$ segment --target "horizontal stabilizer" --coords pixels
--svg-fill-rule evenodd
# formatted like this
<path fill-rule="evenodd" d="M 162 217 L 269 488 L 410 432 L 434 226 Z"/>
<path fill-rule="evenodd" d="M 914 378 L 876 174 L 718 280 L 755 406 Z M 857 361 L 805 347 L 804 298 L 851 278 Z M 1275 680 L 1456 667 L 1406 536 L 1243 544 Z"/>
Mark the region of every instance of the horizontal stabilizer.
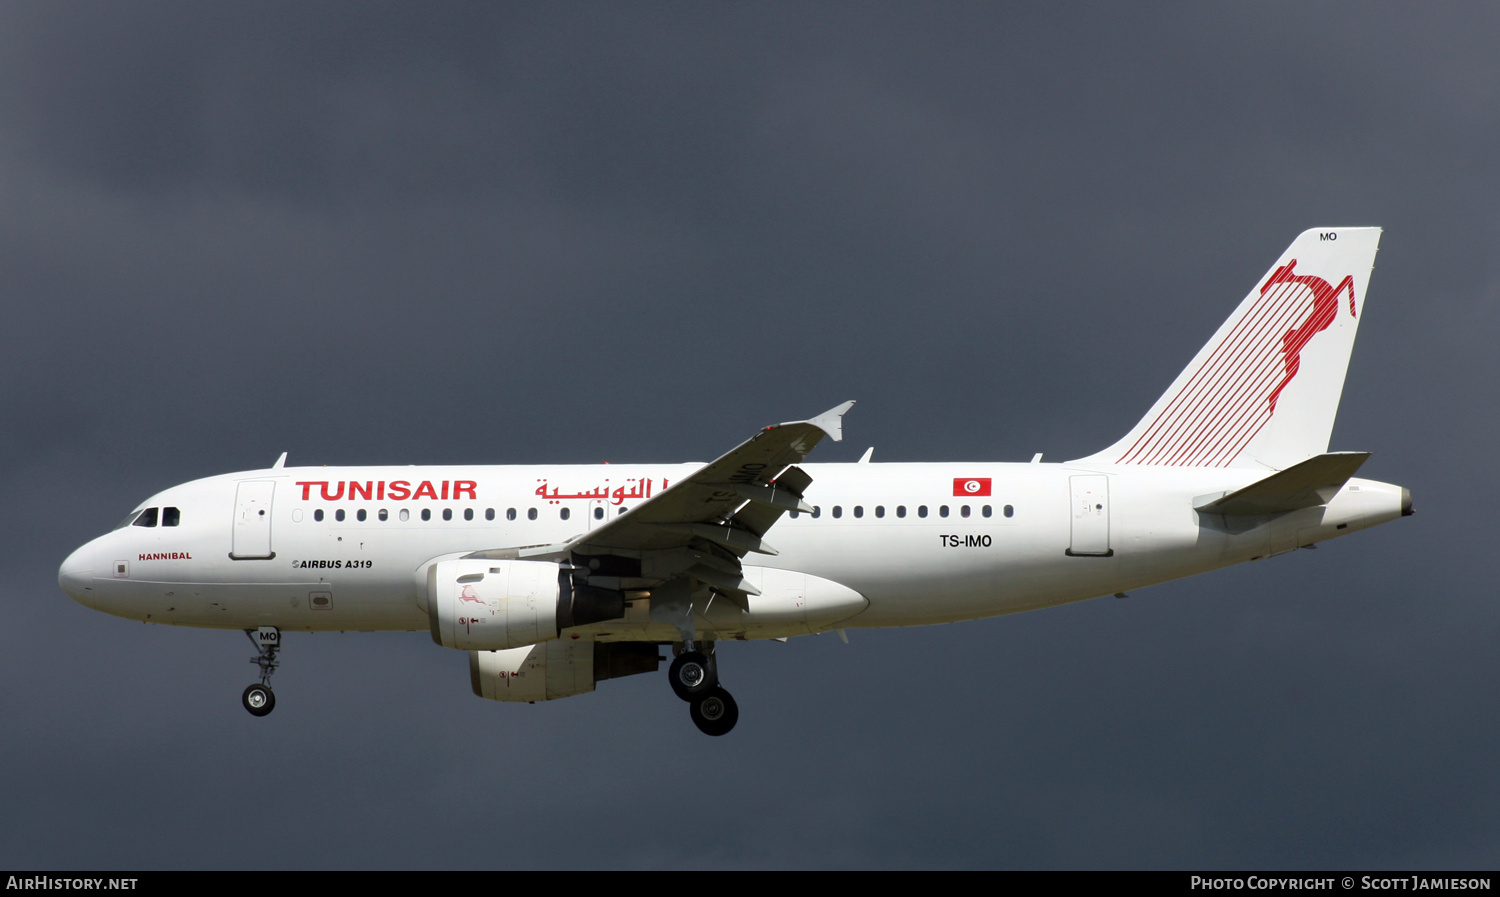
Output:
<path fill-rule="evenodd" d="M 1260 516 L 1278 514 L 1324 504 L 1331 500 L 1369 457 L 1368 452 L 1322 453 L 1236 491 L 1217 498 L 1206 496 L 1195 503 L 1195 509 L 1202 513 L 1232 516 Z"/>

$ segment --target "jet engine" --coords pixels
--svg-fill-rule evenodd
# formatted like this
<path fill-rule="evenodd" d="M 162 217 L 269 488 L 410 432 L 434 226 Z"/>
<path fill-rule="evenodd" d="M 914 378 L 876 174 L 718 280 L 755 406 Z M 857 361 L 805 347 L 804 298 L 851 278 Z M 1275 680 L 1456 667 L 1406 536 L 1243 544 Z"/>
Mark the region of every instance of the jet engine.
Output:
<path fill-rule="evenodd" d="M 521 647 L 557 639 L 563 629 L 624 617 L 624 598 L 621 592 L 575 584 L 568 569 L 554 562 L 460 558 L 430 564 L 427 576 L 427 608 L 433 640 L 448 649 L 489 651 Z"/>

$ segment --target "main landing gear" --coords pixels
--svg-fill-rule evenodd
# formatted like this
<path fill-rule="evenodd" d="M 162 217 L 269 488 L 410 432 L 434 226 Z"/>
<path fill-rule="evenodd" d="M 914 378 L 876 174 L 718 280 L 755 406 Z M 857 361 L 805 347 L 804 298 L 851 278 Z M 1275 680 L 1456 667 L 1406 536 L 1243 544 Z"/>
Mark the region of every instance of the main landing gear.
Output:
<path fill-rule="evenodd" d="M 690 715 L 695 725 L 707 735 L 720 736 L 729 732 L 738 721 L 737 705 L 729 693 L 719 685 L 713 642 L 704 643 L 702 652 L 691 642 L 684 642 L 668 670 L 669 684 L 678 697 L 690 703 Z"/>
<path fill-rule="evenodd" d="M 280 648 L 279 639 L 279 630 L 274 627 L 261 627 L 257 630 L 246 630 L 246 635 L 258 649 L 259 655 L 249 660 L 261 668 L 260 682 L 247 687 L 242 695 L 242 702 L 246 710 L 254 716 L 262 717 L 272 712 L 275 706 L 275 696 L 269 685 L 269 679 L 279 665 L 277 654 Z"/>

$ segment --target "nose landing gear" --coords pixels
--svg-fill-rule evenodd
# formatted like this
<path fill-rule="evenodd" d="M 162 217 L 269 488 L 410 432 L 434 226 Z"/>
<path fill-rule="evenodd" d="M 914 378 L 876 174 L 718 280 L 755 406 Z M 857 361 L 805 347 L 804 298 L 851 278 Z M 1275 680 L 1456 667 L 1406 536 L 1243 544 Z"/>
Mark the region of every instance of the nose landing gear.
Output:
<path fill-rule="evenodd" d="M 690 715 L 695 725 L 708 736 L 720 736 L 729 732 L 737 722 L 738 710 L 735 701 L 719 683 L 713 642 L 703 643 L 701 651 L 689 640 L 679 645 L 679 653 L 669 668 L 669 683 L 676 696 L 690 704 Z"/>
<path fill-rule="evenodd" d="M 266 685 L 257 683 L 247 687 L 242 696 L 242 702 L 246 710 L 254 716 L 264 716 L 268 714 L 274 709 L 275 703 L 274 692 Z"/>
<path fill-rule="evenodd" d="M 258 665 L 261 671 L 260 682 L 247 687 L 242 695 L 242 702 L 246 710 L 254 716 L 262 717 L 270 713 L 275 707 L 275 696 L 269 685 L 270 678 L 280 664 L 277 655 L 280 648 L 279 639 L 279 630 L 275 627 L 261 627 L 257 630 L 246 630 L 246 635 L 258 649 L 258 655 L 249 661 Z"/>

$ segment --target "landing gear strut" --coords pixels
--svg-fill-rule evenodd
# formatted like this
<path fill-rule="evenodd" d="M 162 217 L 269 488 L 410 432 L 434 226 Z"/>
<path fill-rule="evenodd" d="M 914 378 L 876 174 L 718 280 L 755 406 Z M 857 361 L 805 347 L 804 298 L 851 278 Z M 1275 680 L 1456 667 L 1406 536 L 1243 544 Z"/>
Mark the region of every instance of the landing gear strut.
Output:
<path fill-rule="evenodd" d="M 704 733 L 713 736 L 724 735 L 733 728 L 738 718 L 737 706 L 730 694 L 720 686 L 713 642 L 703 643 L 701 652 L 690 640 L 681 644 L 678 655 L 669 668 L 669 685 L 679 698 L 690 703 L 690 715 L 695 725 Z"/>
<path fill-rule="evenodd" d="M 275 627 L 261 627 L 257 630 L 246 630 L 246 635 L 258 649 L 258 655 L 249 661 L 258 665 L 261 671 L 260 682 L 247 687 L 242 695 L 242 702 L 246 710 L 254 716 L 261 717 L 270 713 L 275 708 L 275 696 L 269 685 L 270 678 L 280 664 L 277 655 L 280 648 L 279 639 L 279 630 Z"/>

